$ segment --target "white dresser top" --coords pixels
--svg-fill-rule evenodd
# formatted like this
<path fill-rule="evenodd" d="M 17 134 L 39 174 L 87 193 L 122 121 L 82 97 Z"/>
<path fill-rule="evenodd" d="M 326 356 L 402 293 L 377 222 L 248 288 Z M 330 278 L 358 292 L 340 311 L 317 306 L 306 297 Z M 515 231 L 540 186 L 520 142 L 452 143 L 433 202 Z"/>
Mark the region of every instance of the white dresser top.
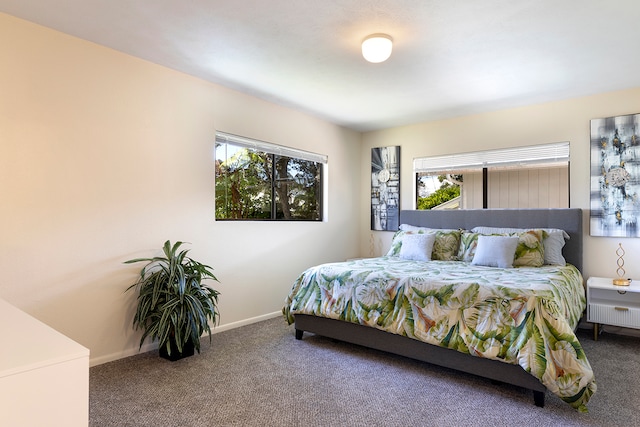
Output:
<path fill-rule="evenodd" d="M 0 335 L 2 342 L 0 346 L 0 378 L 35 369 L 71 360 L 89 356 L 89 350 L 45 324 L 13 306 L 4 300 L 0 299 Z"/>

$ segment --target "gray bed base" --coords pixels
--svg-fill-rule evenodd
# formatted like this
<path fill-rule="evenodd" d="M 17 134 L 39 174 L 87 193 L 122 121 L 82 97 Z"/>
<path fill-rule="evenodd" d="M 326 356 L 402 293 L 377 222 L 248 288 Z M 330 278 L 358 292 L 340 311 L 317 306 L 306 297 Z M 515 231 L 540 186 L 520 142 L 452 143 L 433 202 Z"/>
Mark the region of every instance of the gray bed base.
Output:
<path fill-rule="evenodd" d="M 510 384 L 532 390 L 535 406 L 544 407 L 546 387 L 536 378 L 525 371 L 518 365 L 513 365 L 494 360 L 480 358 L 398 335 L 361 325 L 337 320 L 307 315 L 295 314 L 295 338 L 301 340 L 305 331 L 323 336 L 422 361 L 487 378 L 491 380 Z M 582 252 L 583 238 L 581 209 L 498 209 L 492 210 L 413 211 L 405 210 L 400 212 L 400 223 L 435 228 L 455 228 L 470 229 L 477 226 L 514 227 L 523 228 L 559 228 L 565 230 L 570 237 L 563 250 L 563 255 L 567 261 L 582 271 Z"/>

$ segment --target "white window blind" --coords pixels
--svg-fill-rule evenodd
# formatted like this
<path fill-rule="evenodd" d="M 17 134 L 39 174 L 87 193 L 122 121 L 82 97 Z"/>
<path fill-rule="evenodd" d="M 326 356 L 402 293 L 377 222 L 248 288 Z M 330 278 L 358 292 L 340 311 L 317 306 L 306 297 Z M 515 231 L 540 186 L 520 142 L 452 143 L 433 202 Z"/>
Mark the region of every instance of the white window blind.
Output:
<path fill-rule="evenodd" d="M 277 155 L 300 159 L 324 164 L 328 163 L 328 157 L 329 156 L 283 146 L 267 142 L 240 136 L 223 132 L 216 132 L 216 143 L 227 143 L 242 147 Z"/>
<path fill-rule="evenodd" d="M 414 173 L 421 173 L 455 171 L 495 167 L 501 167 L 553 163 L 566 162 L 570 161 L 569 142 L 562 142 L 548 144 L 501 149 L 454 154 L 441 156 L 414 158 Z"/>

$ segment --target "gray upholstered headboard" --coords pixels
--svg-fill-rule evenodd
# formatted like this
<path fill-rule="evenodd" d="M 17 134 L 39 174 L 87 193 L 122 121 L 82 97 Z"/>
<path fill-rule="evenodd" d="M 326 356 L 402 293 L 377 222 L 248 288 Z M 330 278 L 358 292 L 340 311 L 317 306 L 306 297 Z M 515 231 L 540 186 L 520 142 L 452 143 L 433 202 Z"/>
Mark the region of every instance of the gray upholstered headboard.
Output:
<path fill-rule="evenodd" d="M 401 210 L 399 224 L 410 224 L 418 226 L 436 228 L 459 228 L 469 230 L 477 226 L 528 228 L 557 228 L 565 230 L 570 236 L 563 249 L 563 254 L 568 263 L 572 264 L 582 271 L 583 247 L 582 210 L 573 208 L 565 209 L 484 209 L 462 210 Z"/>

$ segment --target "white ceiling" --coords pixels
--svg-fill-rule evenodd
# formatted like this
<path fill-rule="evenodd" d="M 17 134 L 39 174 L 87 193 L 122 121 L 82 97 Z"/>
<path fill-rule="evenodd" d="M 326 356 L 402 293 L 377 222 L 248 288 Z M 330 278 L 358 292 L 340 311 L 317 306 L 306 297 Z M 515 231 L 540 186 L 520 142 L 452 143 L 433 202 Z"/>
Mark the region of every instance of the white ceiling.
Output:
<path fill-rule="evenodd" d="M 636 87 L 640 87 L 640 0 L 199 0 L 0 0 L 0 11 L 277 103 L 302 110 L 346 127 L 365 131 Z M 395 40 L 391 59 L 381 64 L 368 64 L 359 53 L 363 37 L 376 32 L 388 33 Z"/>

